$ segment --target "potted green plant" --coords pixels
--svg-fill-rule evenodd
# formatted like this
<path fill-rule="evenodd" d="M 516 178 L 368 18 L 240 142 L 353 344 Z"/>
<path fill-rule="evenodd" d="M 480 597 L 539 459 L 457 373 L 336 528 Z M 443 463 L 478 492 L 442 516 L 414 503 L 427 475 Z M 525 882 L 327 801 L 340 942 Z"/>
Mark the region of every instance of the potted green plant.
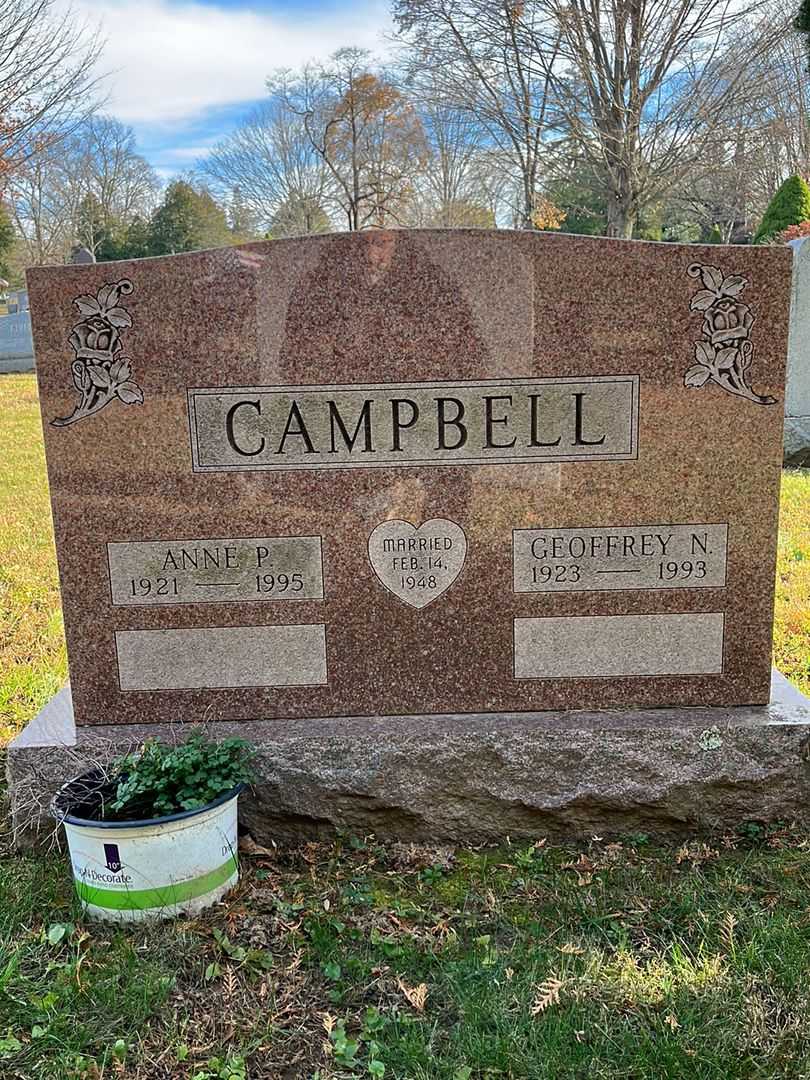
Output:
<path fill-rule="evenodd" d="M 52 800 L 52 813 L 65 827 L 77 893 L 88 916 L 120 921 L 167 917 L 199 911 L 220 899 L 238 880 L 237 841 L 237 800 L 240 792 L 253 778 L 254 747 L 242 739 L 208 740 L 202 731 L 196 731 L 185 741 L 176 745 L 150 738 L 139 749 L 85 772 L 64 785 Z"/>

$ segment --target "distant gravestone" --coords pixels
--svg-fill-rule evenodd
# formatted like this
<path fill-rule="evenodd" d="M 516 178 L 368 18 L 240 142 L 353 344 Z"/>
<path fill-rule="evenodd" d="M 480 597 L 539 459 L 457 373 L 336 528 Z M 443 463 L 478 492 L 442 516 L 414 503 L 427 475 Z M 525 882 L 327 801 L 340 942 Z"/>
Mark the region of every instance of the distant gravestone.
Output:
<path fill-rule="evenodd" d="M 96 262 L 95 254 L 87 248 L 82 246 L 77 246 L 72 249 L 70 262 L 74 264 L 91 264 Z"/>
<path fill-rule="evenodd" d="M 30 371 L 34 367 L 33 346 L 30 315 L 28 311 L 19 311 L 12 314 L 0 315 L 0 372 L 9 371 Z"/>
<path fill-rule="evenodd" d="M 709 724 L 710 707 L 765 705 L 770 700 L 772 623 L 791 260 L 787 248 L 660 245 L 538 233 L 395 231 L 287 240 L 137 262 L 30 270 L 28 277 L 76 724 L 105 729 L 208 719 L 230 731 L 261 720 L 275 792 L 301 815 L 337 821 L 352 790 L 363 790 L 362 825 L 380 828 L 368 806 L 389 807 L 388 830 L 419 832 L 397 799 L 441 806 L 442 772 L 462 804 L 465 791 L 504 811 L 492 829 L 524 830 L 514 806 L 546 798 L 525 791 L 545 751 L 520 717 L 554 716 L 562 731 L 582 722 L 565 710 L 645 709 L 633 732 L 656 723 L 654 709 L 697 710 L 684 724 Z M 572 785 L 556 804 L 581 797 L 564 736 L 545 764 Z M 658 765 L 635 743 L 624 755 L 634 792 Z M 474 813 L 453 803 L 457 831 L 475 835 Z M 506 753 L 511 731 L 519 732 L 521 765 Z M 317 812 L 300 804 L 302 775 L 316 804 Z M 300 733 L 291 757 L 276 740 Z M 616 782 L 616 762 L 592 790 Z M 407 773 L 410 795 L 390 793 Z M 708 766 L 701 758 L 693 770 L 704 784 Z"/>
<path fill-rule="evenodd" d="M 801 239 L 789 242 L 794 251 L 794 295 L 791 313 L 790 340 L 785 401 L 785 434 L 784 438 L 785 458 L 787 463 L 800 466 L 810 466 L 810 241 Z"/>

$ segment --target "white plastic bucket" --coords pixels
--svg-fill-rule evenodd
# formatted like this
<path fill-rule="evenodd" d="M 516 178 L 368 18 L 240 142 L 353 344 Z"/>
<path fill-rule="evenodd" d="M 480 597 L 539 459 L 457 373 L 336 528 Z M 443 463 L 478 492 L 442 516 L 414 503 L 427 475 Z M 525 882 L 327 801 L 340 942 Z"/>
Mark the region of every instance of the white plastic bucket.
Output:
<path fill-rule="evenodd" d="M 58 813 L 66 831 L 75 886 L 85 912 L 92 918 L 121 921 L 168 918 L 182 913 L 194 914 L 215 903 L 238 882 L 237 800 L 241 785 L 206 807 L 144 822 L 100 822 L 75 817 L 69 813 Z M 55 804 L 71 785 L 65 786 L 55 800 Z"/>

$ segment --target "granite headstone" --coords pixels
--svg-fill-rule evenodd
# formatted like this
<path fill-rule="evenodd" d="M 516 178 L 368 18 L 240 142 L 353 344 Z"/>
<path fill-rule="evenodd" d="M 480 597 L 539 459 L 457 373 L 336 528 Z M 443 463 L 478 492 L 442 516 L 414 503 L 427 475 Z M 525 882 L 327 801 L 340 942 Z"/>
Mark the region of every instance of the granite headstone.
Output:
<path fill-rule="evenodd" d="M 763 704 L 768 701 L 791 260 L 789 249 L 666 245 L 548 234 L 474 231 L 390 231 L 285 240 L 149 260 L 31 270 L 28 278 L 75 714 L 79 725 L 473 713 L 602 708 Z"/>

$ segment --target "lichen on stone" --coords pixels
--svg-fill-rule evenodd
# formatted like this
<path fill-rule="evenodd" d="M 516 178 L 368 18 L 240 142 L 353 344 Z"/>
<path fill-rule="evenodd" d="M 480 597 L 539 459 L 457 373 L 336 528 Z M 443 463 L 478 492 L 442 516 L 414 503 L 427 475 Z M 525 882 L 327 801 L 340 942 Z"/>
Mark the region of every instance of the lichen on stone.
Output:
<path fill-rule="evenodd" d="M 718 727 L 715 725 L 702 731 L 699 737 L 699 745 L 702 751 L 707 752 L 718 750 L 722 747 L 723 741 Z"/>

